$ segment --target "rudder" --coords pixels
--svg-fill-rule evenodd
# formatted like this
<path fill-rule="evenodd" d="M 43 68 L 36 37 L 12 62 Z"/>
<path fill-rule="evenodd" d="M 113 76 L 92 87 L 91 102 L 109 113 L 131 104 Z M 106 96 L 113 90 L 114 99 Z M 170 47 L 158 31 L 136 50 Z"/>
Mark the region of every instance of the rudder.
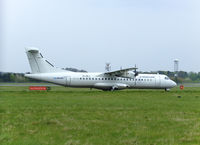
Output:
<path fill-rule="evenodd" d="M 38 48 L 31 47 L 27 47 L 26 49 L 25 47 L 26 52 L 29 62 L 32 72 L 32 73 L 36 74 L 34 73 L 43 73 L 58 72 L 62 72 L 63 70 L 56 68 L 49 62 L 45 59 L 43 57 Z"/>

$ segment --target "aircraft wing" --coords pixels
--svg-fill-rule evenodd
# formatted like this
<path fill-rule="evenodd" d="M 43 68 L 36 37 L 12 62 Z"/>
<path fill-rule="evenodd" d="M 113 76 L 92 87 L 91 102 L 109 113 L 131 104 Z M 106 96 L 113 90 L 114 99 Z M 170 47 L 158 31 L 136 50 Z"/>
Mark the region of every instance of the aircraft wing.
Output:
<path fill-rule="evenodd" d="M 115 71 L 107 72 L 103 74 L 106 75 L 121 77 L 128 77 L 128 71 L 135 70 L 139 68 L 133 67 L 132 68 L 128 68 Z"/>

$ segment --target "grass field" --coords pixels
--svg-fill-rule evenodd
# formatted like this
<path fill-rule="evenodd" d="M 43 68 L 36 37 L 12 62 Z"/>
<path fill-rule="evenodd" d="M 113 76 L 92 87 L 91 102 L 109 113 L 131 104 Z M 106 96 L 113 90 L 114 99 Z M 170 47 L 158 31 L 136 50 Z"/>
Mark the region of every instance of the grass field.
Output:
<path fill-rule="evenodd" d="M 56 145 L 116 145 L 129 145 L 142 144 L 155 145 L 169 144 L 173 145 L 180 144 L 200 144 L 200 88 L 196 87 L 187 87 L 182 91 L 177 88 L 173 89 L 169 92 L 165 92 L 162 90 L 128 90 L 109 92 L 105 92 L 97 90 L 64 88 L 65 87 L 53 86 L 51 91 L 47 92 L 37 91 L 28 91 L 28 87 L 22 86 L 5 87 L 1 86 L 0 89 L 0 144 L 7 145 L 43 145 L 47 144 Z"/>

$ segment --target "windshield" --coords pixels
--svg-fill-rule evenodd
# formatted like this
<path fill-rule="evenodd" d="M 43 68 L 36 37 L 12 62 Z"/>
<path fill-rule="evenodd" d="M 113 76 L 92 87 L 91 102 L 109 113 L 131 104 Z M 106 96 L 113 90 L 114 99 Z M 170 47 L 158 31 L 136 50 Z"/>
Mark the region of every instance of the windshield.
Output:
<path fill-rule="evenodd" d="M 169 80 L 169 77 L 165 77 L 165 80 Z"/>

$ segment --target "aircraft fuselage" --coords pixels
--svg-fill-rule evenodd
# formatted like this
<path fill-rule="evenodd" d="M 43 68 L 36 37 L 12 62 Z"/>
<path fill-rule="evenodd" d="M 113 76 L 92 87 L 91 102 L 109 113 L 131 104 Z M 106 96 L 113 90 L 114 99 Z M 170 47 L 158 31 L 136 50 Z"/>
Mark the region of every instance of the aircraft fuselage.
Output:
<path fill-rule="evenodd" d="M 103 73 L 89 73 L 69 72 L 61 72 L 59 73 L 45 73 L 31 74 L 27 74 L 24 76 L 31 78 L 39 80 L 45 81 L 64 86 L 69 87 L 70 87 L 93 88 L 105 90 L 117 90 L 129 88 L 130 89 L 168 89 L 172 88 L 176 86 L 176 83 L 168 78 L 166 75 L 156 74 L 140 74 L 134 78 L 128 78 L 112 76 L 107 75 L 103 75 Z"/>

